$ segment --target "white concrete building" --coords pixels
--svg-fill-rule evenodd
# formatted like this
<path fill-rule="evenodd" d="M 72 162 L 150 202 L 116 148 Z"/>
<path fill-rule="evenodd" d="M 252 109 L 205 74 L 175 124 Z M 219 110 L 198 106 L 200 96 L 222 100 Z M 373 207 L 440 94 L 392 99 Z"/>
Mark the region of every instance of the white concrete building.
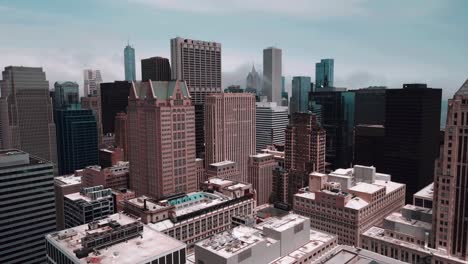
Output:
<path fill-rule="evenodd" d="M 282 50 L 274 47 L 270 47 L 263 50 L 263 86 L 262 95 L 267 96 L 267 100 L 270 102 L 275 102 L 281 105 L 282 81 Z"/>
<path fill-rule="evenodd" d="M 280 106 L 275 102 L 256 102 L 256 151 L 259 152 L 264 149 L 271 145 L 285 145 L 285 130 L 289 122 L 288 117 L 288 107 L 284 106 Z"/>

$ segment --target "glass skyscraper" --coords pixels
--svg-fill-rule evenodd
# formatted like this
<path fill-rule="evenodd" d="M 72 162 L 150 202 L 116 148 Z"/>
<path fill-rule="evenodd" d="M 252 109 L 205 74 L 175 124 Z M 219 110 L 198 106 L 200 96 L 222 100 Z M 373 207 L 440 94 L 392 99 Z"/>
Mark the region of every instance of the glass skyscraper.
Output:
<path fill-rule="evenodd" d="M 334 87 L 334 59 L 322 59 L 320 63 L 316 63 L 315 81 L 315 85 L 317 89 L 319 89 L 325 87 Z"/>
<path fill-rule="evenodd" d="M 125 48 L 124 51 L 124 58 L 125 76 L 125 80 L 128 81 L 134 81 L 136 80 L 135 61 L 135 49 L 128 44 Z"/>
<path fill-rule="evenodd" d="M 304 113 L 308 111 L 308 103 L 309 105 L 308 95 L 310 91 L 311 84 L 311 78 L 304 76 L 295 76 L 292 80 L 292 95 L 290 105 L 290 113 L 292 114 L 298 112 Z"/>

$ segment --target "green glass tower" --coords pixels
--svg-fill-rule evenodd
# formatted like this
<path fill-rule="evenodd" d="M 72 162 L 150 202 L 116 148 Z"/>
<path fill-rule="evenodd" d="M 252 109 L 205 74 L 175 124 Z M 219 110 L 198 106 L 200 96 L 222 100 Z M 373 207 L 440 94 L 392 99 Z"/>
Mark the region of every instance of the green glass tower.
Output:
<path fill-rule="evenodd" d="M 135 59 L 135 49 L 131 46 L 129 44 L 125 47 L 124 52 L 124 58 L 125 76 L 125 80 L 128 81 L 135 81 L 136 79 Z"/>
<path fill-rule="evenodd" d="M 334 87 L 334 59 L 322 59 L 320 63 L 316 63 L 315 80 L 315 85 L 317 89 L 323 88 L 326 87 Z"/>

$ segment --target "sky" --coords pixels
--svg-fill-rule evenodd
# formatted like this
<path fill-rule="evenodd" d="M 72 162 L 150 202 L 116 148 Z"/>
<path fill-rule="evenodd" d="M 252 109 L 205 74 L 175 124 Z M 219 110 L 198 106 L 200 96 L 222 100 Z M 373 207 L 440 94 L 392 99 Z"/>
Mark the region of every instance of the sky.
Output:
<path fill-rule="evenodd" d="M 451 97 L 468 77 L 468 15 L 468 1 L 460 0 L 227 0 L 0 0 L 0 68 L 10 65 L 37 66 L 44 68 L 51 87 L 55 81 L 71 80 L 83 84 L 83 68 L 101 69 L 104 81 L 122 80 L 124 76 L 123 61 L 123 50 L 128 41 L 136 50 L 137 76 L 140 76 L 140 59 L 154 56 L 170 57 L 170 39 L 177 36 L 195 39 L 220 42 L 222 46 L 223 87 L 234 83 L 245 87 L 245 79 L 252 65 L 262 71 L 262 50 L 270 45 L 283 49 L 283 75 L 289 78 L 293 76 L 310 76 L 314 79 L 316 62 L 323 58 L 335 58 L 335 86 L 353 88 L 382 85 L 394 88 L 401 87 L 403 83 L 420 82 L 427 83 L 430 87 L 443 88 L 443 97 Z"/>

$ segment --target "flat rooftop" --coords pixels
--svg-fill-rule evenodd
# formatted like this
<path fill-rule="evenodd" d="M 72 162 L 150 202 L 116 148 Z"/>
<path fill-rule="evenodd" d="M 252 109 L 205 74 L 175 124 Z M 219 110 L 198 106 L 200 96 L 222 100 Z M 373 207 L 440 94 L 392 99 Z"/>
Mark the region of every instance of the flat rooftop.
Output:
<path fill-rule="evenodd" d="M 73 174 L 69 175 L 67 175 L 55 177 L 54 179 L 56 184 L 60 185 L 61 186 L 65 186 L 81 184 L 81 176 L 77 176 Z"/>
<path fill-rule="evenodd" d="M 406 185 L 404 184 L 403 184 L 391 181 L 377 180 L 375 180 L 374 184 L 377 185 L 386 187 L 386 194 L 388 194 L 395 191 L 396 190 Z"/>
<path fill-rule="evenodd" d="M 127 202 L 135 206 L 140 208 L 144 208 L 145 202 L 144 202 L 146 198 L 146 206 L 149 211 L 157 211 L 161 209 L 167 208 L 167 206 L 162 206 L 158 204 L 151 201 L 150 198 L 149 198 L 145 196 L 142 196 L 138 197 L 127 200 Z"/>
<path fill-rule="evenodd" d="M 432 182 L 431 184 L 430 184 L 414 194 L 413 196 L 416 198 L 420 198 L 426 200 L 433 200 L 434 192 L 434 187 Z"/>
<path fill-rule="evenodd" d="M 33 165 L 46 164 L 53 165 L 49 161 L 31 155 L 23 151 L 15 149 L 5 149 L 0 151 L 0 169 L 4 169 L 11 168 L 28 166 Z"/>
<path fill-rule="evenodd" d="M 384 219 L 386 220 L 404 225 L 411 226 L 421 228 L 427 230 L 431 230 L 432 228 L 432 224 L 423 221 L 411 219 L 408 219 L 398 212 L 393 212 Z"/>
<path fill-rule="evenodd" d="M 259 229 L 263 230 L 264 227 L 280 232 L 281 232 L 290 228 L 300 223 L 304 223 L 304 221 L 308 218 L 295 214 L 288 214 L 280 218 L 272 217 L 257 225 L 256 226 L 257 229 Z"/>
<path fill-rule="evenodd" d="M 227 185 L 235 183 L 234 182 L 230 180 L 225 179 L 216 177 L 212 177 L 214 178 L 210 178 L 205 182 L 217 185 L 222 185 L 220 186 Z"/>
<path fill-rule="evenodd" d="M 384 188 L 383 186 L 376 185 L 363 182 L 359 182 L 354 186 L 349 188 L 350 191 L 372 194 Z"/>
<path fill-rule="evenodd" d="M 164 234 L 153 230 L 143 225 L 143 232 L 142 236 L 138 236 L 116 244 L 97 250 L 98 253 L 91 253 L 88 257 L 98 257 L 102 260 L 98 263 L 105 264 L 127 264 L 142 263 L 153 257 L 166 254 L 175 250 L 185 248 L 185 244 Z M 70 255 L 75 256 L 74 250 L 82 249 L 81 239 L 87 235 L 88 226 L 87 224 L 47 235 L 47 239 L 51 240 Z M 117 221 L 121 225 L 125 225 L 138 221 L 135 219 L 123 214 L 114 214 L 99 222 L 106 222 L 108 219 Z M 60 240 L 57 235 L 64 232 L 76 232 L 76 234 L 68 238 Z M 80 259 L 80 263 L 89 263 L 86 257 Z"/>
<path fill-rule="evenodd" d="M 318 260 L 314 263 L 331 264 L 342 264 L 346 263 L 361 264 L 403 264 L 407 262 L 402 262 L 395 259 L 384 256 L 367 250 L 362 249 L 344 245 L 340 245 L 331 252 L 323 256 Z"/>
<path fill-rule="evenodd" d="M 236 163 L 237 162 L 226 160 L 225 161 L 217 162 L 218 163 L 213 163 L 209 164 L 209 166 L 218 167 L 220 167 L 230 165 L 235 165 Z"/>
<path fill-rule="evenodd" d="M 250 157 L 255 158 L 262 158 L 269 157 L 273 157 L 273 154 L 263 153 L 256 153 L 258 154 L 250 155 Z"/>

